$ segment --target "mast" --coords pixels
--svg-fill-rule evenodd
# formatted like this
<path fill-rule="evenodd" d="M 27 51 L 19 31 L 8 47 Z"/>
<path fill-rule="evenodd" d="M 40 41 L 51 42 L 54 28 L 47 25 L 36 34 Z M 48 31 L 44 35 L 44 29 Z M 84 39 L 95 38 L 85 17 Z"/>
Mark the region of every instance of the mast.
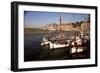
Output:
<path fill-rule="evenodd" d="M 62 22 L 62 17 L 60 12 L 60 30 L 62 30 L 61 26 Z"/>
<path fill-rule="evenodd" d="M 85 32 L 87 32 L 87 20 L 85 16 Z"/>

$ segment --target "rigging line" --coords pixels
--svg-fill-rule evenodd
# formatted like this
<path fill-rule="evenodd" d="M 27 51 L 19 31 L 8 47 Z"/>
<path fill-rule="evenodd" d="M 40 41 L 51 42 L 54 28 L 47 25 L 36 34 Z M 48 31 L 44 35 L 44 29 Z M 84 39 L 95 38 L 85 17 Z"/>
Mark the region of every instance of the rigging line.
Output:
<path fill-rule="evenodd" d="M 76 21 L 75 20 L 74 14 L 72 14 L 72 22 Z"/>

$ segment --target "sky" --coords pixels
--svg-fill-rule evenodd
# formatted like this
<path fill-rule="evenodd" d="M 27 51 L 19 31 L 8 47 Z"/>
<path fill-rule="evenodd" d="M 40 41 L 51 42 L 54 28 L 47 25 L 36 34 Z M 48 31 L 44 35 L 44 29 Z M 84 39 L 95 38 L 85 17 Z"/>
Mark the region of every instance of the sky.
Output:
<path fill-rule="evenodd" d="M 42 27 L 48 24 L 56 23 L 59 24 L 60 14 L 60 13 L 56 12 L 44 12 L 30 11 L 24 11 L 24 22 L 25 28 L 31 28 L 29 27 L 34 28 Z M 62 13 L 61 12 L 62 18 L 62 22 L 65 23 L 72 23 L 73 21 L 73 23 L 77 21 L 81 22 L 79 21 L 84 21 L 88 18 L 88 14 L 74 13 Z"/>

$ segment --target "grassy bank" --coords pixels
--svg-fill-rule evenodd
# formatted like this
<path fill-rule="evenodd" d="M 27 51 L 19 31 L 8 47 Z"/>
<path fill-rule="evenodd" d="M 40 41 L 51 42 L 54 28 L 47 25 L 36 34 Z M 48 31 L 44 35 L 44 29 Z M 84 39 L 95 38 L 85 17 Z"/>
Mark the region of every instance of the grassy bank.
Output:
<path fill-rule="evenodd" d="M 49 33 L 49 30 L 44 30 L 37 28 L 24 28 L 24 34 L 27 35 L 31 35 L 44 34 Z"/>

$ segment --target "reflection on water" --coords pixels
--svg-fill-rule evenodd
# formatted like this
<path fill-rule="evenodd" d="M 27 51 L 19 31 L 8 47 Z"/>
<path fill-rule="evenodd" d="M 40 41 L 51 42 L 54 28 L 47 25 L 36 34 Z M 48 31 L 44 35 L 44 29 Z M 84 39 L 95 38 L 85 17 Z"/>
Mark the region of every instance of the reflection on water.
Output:
<path fill-rule="evenodd" d="M 24 41 L 24 61 L 32 61 L 47 60 L 54 60 L 69 59 L 76 59 L 80 58 L 78 59 L 85 58 L 89 58 L 90 56 L 89 57 L 90 52 L 89 54 L 90 51 L 88 50 L 85 52 L 81 53 L 80 52 L 78 56 L 78 54 L 73 54 L 73 56 L 69 54 L 70 50 L 68 50 L 69 48 L 67 47 L 68 48 L 67 50 L 66 47 L 65 48 L 57 49 L 49 50 L 46 46 L 45 48 L 42 46 L 41 45 L 43 38 L 46 34 L 39 34 L 37 35 L 33 35 L 35 36 L 31 35 L 27 36 L 25 34 Z"/>
<path fill-rule="evenodd" d="M 24 39 L 24 60 L 29 60 L 33 58 L 33 60 L 35 56 L 36 57 L 38 55 L 39 57 L 42 46 L 41 45 L 42 39 L 44 35 L 45 34 L 40 34 L 42 35 L 37 35 L 31 36 L 33 35 L 27 36 L 25 36 Z M 38 54 L 37 54 L 37 53 L 38 53 Z"/>

